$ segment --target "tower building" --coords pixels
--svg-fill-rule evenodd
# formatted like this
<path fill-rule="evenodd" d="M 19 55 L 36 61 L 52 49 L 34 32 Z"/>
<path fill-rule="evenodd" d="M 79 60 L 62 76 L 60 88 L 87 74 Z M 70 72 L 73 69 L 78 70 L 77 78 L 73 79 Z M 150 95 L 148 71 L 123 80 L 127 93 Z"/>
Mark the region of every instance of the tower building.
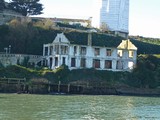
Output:
<path fill-rule="evenodd" d="M 100 28 L 105 27 L 109 30 L 114 32 L 119 35 L 125 37 L 128 35 L 129 31 L 128 32 L 129 22 L 129 0 L 96 0 L 96 4 L 95 11 L 96 11 L 93 16 L 93 26 Z"/>

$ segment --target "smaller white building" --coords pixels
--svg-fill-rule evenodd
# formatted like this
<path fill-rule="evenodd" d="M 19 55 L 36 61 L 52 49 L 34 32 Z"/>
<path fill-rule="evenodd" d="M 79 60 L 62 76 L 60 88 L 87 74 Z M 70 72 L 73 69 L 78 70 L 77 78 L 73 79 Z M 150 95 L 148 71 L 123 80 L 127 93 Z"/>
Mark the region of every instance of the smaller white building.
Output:
<path fill-rule="evenodd" d="M 128 71 L 132 69 L 136 63 L 137 57 L 137 49 L 134 44 L 132 44 L 130 40 L 120 40 L 113 36 L 103 35 L 105 34 L 89 33 L 78 33 L 72 32 L 74 33 L 59 33 L 55 38 L 52 43 L 46 44 L 43 45 L 43 57 L 44 59 L 43 64 L 47 66 L 51 69 L 54 69 L 59 67 L 64 64 L 68 66 L 70 70 L 71 69 L 93 68 L 97 69 L 98 70 L 102 70 L 123 71 Z"/>
<path fill-rule="evenodd" d="M 43 59 L 42 56 L 38 55 L 33 55 L 19 54 L 2 53 L 0 53 L 0 63 L 5 67 L 13 65 L 18 65 L 16 64 L 21 65 L 23 65 L 24 62 L 28 62 L 26 63 L 33 66 L 37 66 L 39 62 L 40 66 L 42 64 L 40 64 Z"/>

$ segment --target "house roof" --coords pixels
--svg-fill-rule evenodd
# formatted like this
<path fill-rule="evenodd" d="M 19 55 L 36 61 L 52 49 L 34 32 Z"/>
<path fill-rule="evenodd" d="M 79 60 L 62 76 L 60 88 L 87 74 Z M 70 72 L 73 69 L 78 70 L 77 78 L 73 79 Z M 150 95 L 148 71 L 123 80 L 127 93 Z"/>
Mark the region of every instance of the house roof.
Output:
<path fill-rule="evenodd" d="M 95 33 L 93 33 L 92 38 L 92 44 L 93 46 L 97 46 L 112 47 L 116 47 L 122 42 L 123 38 L 121 37 L 117 37 L 105 34 Z"/>
<path fill-rule="evenodd" d="M 129 40 L 122 40 L 122 41 L 118 47 L 116 48 L 122 49 L 133 50 L 137 50 L 137 46 L 136 48 L 135 45 Z"/>
<path fill-rule="evenodd" d="M 80 32 L 68 32 L 64 33 L 64 34 L 70 42 L 70 44 L 74 44 L 83 45 L 87 45 L 88 43 L 88 33 Z"/>
<path fill-rule="evenodd" d="M 123 38 L 121 37 L 117 37 L 105 34 L 95 33 L 91 33 L 92 35 L 92 46 L 108 47 L 118 47 L 118 45 L 122 42 Z M 73 31 L 75 32 L 68 32 L 64 33 L 64 34 L 70 42 L 71 44 L 86 45 L 88 44 L 88 34 L 90 33 L 84 32 L 77 32 Z"/>

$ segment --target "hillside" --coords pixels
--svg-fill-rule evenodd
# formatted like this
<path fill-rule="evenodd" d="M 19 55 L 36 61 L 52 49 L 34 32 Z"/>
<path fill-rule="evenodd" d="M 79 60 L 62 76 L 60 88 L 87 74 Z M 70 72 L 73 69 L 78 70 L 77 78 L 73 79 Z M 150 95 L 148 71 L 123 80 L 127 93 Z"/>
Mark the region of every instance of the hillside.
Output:
<path fill-rule="evenodd" d="M 28 22 L 21 22 L 17 20 L 12 20 L 11 22 L 6 25 L 1 25 L 0 28 L 0 52 L 4 52 L 4 48 L 9 46 L 10 45 L 12 46 L 11 51 L 11 53 L 15 53 L 28 54 L 42 55 L 42 50 L 43 44 L 51 43 L 54 39 L 58 32 L 59 33 L 64 32 L 65 35 L 70 39 L 76 39 L 77 41 L 77 43 L 85 44 L 87 36 L 86 32 L 81 32 L 74 29 L 67 30 L 65 29 L 57 29 L 57 27 L 49 27 L 46 25 L 38 23 Z M 151 44 L 151 43 L 133 39 L 132 37 L 131 40 L 135 45 L 137 48 L 138 46 L 138 54 L 160 54 L 160 45 Z M 124 38 L 118 37 L 114 37 L 110 35 L 108 35 L 104 33 L 94 33 L 93 36 L 93 45 L 108 44 L 110 44 L 110 46 L 116 45 Z M 106 43 L 105 39 L 109 40 Z M 96 42 L 99 41 L 101 42 Z"/>
<path fill-rule="evenodd" d="M 149 42 L 142 40 L 137 40 L 132 37 L 131 40 L 135 45 L 138 49 L 138 58 L 137 65 L 132 72 L 122 72 L 102 71 L 98 71 L 94 69 L 82 69 L 74 70 L 70 71 L 66 66 L 62 66 L 54 71 L 44 68 L 28 68 L 20 66 L 9 66 L 5 68 L 0 64 L 0 77 L 5 77 L 3 76 L 14 78 L 26 78 L 29 85 L 33 81 L 39 82 L 44 82 L 49 81 L 53 83 L 58 84 L 59 80 L 63 84 L 70 84 L 91 86 L 106 87 L 106 86 L 113 87 L 125 87 L 148 88 L 158 88 L 160 85 L 160 59 L 159 55 L 146 55 L 147 54 L 160 54 L 160 45 L 155 45 L 148 39 Z M 4 52 L 4 48 L 11 45 L 11 53 L 31 54 L 42 55 L 42 50 L 43 44 L 50 43 L 53 41 L 57 34 L 63 32 L 70 41 L 71 42 L 76 42 L 73 44 L 79 44 L 83 45 L 87 44 L 87 32 L 83 32 L 78 30 L 72 29 L 62 29 L 55 27 L 50 27 L 46 24 L 44 24 L 33 22 L 21 22 L 17 20 L 12 20 L 11 22 L 5 25 L 0 25 L 0 52 Z M 111 47 L 117 45 L 124 39 L 118 36 L 113 36 L 103 33 L 92 33 L 93 45 L 108 45 Z M 144 53 L 145 55 L 140 55 Z M 74 41 L 71 40 L 74 39 Z"/>
<path fill-rule="evenodd" d="M 153 44 L 158 45 L 160 45 L 160 38 L 152 38 L 139 36 L 129 36 L 129 39 L 135 39 L 139 41 Z"/>
<path fill-rule="evenodd" d="M 129 36 L 129 40 L 130 38 L 134 44 L 138 47 L 139 50 L 140 48 L 140 51 L 138 51 L 138 54 L 159 54 L 159 50 L 160 40 L 159 38 L 150 38 L 138 36 Z"/>

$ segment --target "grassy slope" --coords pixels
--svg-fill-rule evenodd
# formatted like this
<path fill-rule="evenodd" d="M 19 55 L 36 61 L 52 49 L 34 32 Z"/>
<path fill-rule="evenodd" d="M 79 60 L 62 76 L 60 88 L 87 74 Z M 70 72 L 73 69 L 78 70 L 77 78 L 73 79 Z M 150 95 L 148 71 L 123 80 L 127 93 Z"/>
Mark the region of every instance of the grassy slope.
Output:
<path fill-rule="evenodd" d="M 86 69 L 69 71 L 68 69 L 62 67 L 55 71 L 52 71 L 44 69 L 34 70 L 36 69 L 31 69 L 19 66 L 10 66 L 6 68 L 1 68 L 0 71 L 0 77 L 5 77 L 3 76 L 10 77 L 27 78 L 28 81 L 34 78 L 44 78 L 52 82 L 58 83 L 58 81 L 62 81 L 62 83 L 68 83 L 72 82 L 79 81 L 86 83 L 86 81 L 90 83 L 88 84 L 95 85 L 108 85 L 113 86 L 119 84 L 126 84 L 130 86 L 139 87 L 149 87 L 154 88 L 158 86 L 160 86 L 160 79 L 159 81 L 160 75 L 160 67 L 159 59 L 159 55 L 155 55 L 155 57 L 144 56 L 140 56 L 138 61 L 138 65 L 136 69 L 131 73 L 125 72 L 119 72 L 117 73 L 109 71 L 97 71 L 93 69 Z M 7 45 L 12 45 L 12 52 L 14 53 L 33 54 L 42 54 L 42 45 L 46 43 L 49 43 L 53 41 L 57 33 L 61 32 L 63 31 L 51 29 L 45 29 L 40 27 L 36 27 L 32 24 L 28 23 L 23 25 L 19 23 L 13 24 L 0 26 L 0 51 L 2 52 L 4 47 L 9 46 Z M 132 39 L 132 41 L 138 48 L 138 54 L 156 54 L 160 53 L 160 46 L 144 42 Z"/>

